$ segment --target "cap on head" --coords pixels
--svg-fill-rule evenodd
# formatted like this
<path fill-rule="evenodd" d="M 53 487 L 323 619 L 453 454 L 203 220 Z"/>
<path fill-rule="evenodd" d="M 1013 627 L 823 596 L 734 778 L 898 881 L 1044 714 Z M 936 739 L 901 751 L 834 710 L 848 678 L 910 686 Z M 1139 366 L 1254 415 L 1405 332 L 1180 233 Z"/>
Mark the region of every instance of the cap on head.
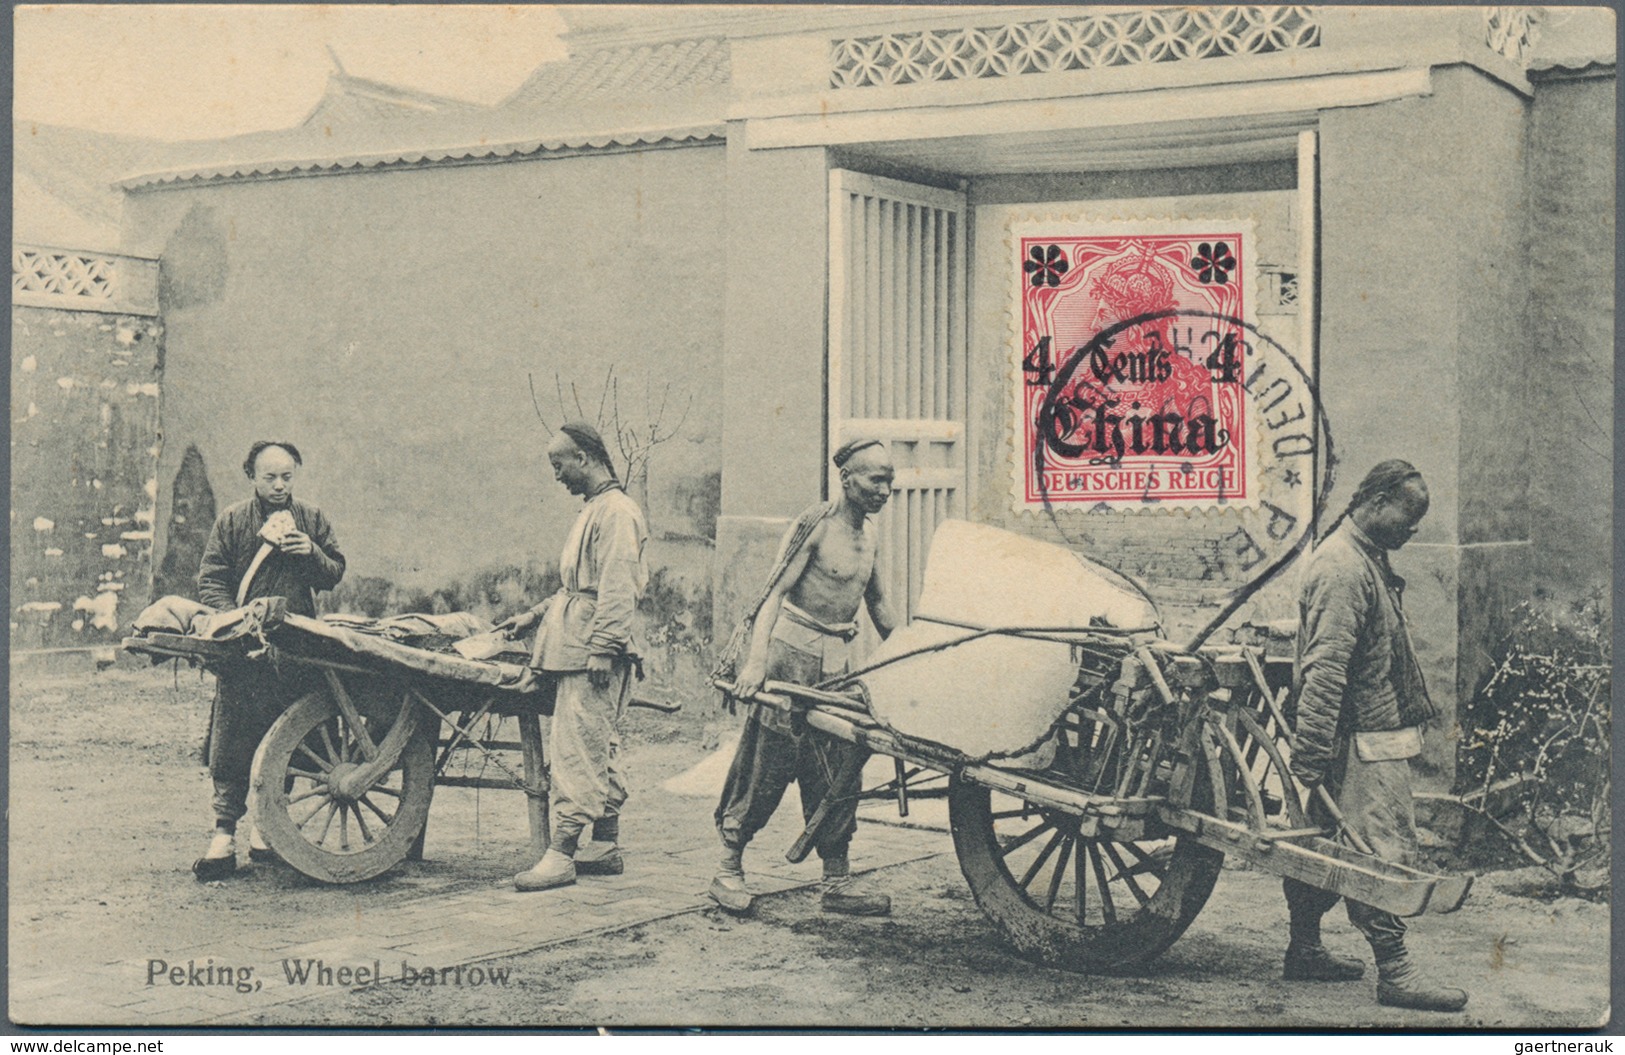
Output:
<path fill-rule="evenodd" d="M 869 448 L 882 446 L 882 442 L 877 439 L 858 439 L 847 442 L 837 449 L 832 458 L 833 465 L 838 468 L 844 467 L 858 452 Z"/>
<path fill-rule="evenodd" d="M 615 470 L 603 438 L 596 428 L 584 422 L 568 422 L 560 426 L 559 432 L 568 436 L 578 449 L 590 459 L 595 460 L 608 469 L 612 477 L 616 475 Z"/>
<path fill-rule="evenodd" d="M 1379 463 L 1370 470 L 1360 484 L 1350 502 L 1350 509 L 1357 509 L 1376 499 L 1392 497 L 1410 480 L 1422 481 L 1421 473 L 1412 464 L 1400 459 L 1391 459 Z"/>

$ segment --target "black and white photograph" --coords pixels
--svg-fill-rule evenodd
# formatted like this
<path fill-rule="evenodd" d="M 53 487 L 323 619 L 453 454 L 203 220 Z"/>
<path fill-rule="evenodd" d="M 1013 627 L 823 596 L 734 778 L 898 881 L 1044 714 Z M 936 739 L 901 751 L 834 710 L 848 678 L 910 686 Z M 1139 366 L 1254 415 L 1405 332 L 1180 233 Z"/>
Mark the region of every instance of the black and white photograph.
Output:
<path fill-rule="evenodd" d="M 14 6 L 6 1014 L 19 1029 L 592 1029 L 1552 1032 L 1610 1025 L 1616 22 L 1612 7 L 1403 6 L 174 4 Z"/>

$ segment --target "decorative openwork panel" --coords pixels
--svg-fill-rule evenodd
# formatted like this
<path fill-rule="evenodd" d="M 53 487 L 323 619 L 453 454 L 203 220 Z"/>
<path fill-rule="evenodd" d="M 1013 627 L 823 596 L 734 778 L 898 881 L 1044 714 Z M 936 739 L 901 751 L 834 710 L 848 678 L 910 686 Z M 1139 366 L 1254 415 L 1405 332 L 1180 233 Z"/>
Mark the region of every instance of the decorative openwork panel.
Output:
<path fill-rule="evenodd" d="M 13 292 L 30 292 L 109 301 L 113 299 L 115 263 L 105 258 L 19 248 L 13 252 Z"/>
<path fill-rule="evenodd" d="M 837 89 L 993 78 L 1263 54 L 1319 47 L 1321 26 L 1313 8 L 1306 6 L 1238 6 L 1232 7 L 1154 9 L 978 27 L 903 32 L 871 37 L 839 39 L 832 42 L 831 86 Z"/>
<path fill-rule="evenodd" d="M 1539 23 L 1539 9 L 1528 7 L 1497 6 L 1485 8 L 1486 45 L 1492 50 L 1520 65 L 1524 64 L 1528 53 L 1538 37 Z"/>
<path fill-rule="evenodd" d="M 72 310 L 156 314 L 156 262 L 137 258 L 28 246 L 13 246 L 12 302 L 16 304 Z"/>

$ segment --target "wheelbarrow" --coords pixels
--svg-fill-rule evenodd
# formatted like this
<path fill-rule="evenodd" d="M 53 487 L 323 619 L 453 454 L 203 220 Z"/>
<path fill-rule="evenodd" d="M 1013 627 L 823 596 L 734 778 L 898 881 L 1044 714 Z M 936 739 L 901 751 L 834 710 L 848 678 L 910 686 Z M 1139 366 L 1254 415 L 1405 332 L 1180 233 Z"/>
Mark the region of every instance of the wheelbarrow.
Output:
<path fill-rule="evenodd" d="M 886 785 L 906 811 L 911 788 L 945 779 L 951 833 L 961 869 L 980 907 L 1013 947 L 1042 962 L 1085 971 L 1122 969 L 1151 960 L 1178 939 L 1207 903 L 1227 857 L 1402 915 L 1455 911 L 1470 891 L 1472 877 L 1438 875 L 1375 857 L 1353 831 L 1318 825 L 1290 768 L 1287 706 L 1291 664 L 1258 648 L 1219 645 L 1188 652 L 1165 640 L 1150 602 L 1112 572 L 1061 548 L 983 526 L 947 520 L 936 533 L 917 614 L 857 670 L 814 688 L 769 681 L 755 702 L 801 713 L 811 730 L 895 759 L 896 777 Z M 787 855 L 804 858 L 829 810 L 825 802 Z"/>

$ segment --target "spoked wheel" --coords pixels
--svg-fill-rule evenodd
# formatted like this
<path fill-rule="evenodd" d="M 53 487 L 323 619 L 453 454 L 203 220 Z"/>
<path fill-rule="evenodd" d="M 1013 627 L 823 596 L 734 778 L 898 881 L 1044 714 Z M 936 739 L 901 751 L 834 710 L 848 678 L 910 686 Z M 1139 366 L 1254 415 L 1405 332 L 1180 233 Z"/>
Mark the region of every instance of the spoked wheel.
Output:
<path fill-rule="evenodd" d="M 1163 952 L 1186 930 L 1209 898 L 1223 863 L 1223 853 L 1171 835 L 1119 842 L 1103 827 L 1098 835 L 1082 836 L 1080 818 L 954 776 L 949 793 L 951 826 L 959 863 L 981 909 L 1019 952 L 1047 964 L 1082 971 L 1104 971 L 1140 965 Z"/>
<path fill-rule="evenodd" d="M 253 763 L 258 825 L 269 846 L 286 862 L 310 877 L 333 883 L 353 883 L 375 877 L 405 858 L 425 824 L 433 792 L 434 760 L 430 738 L 420 729 L 407 739 L 395 761 L 369 783 L 356 780 L 366 763 L 358 731 L 324 692 L 313 692 L 294 703 L 273 725 L 260 744 Z M 382 701 L 360 701 L 363 725 L 374 745 L 382 742 L 398 710 Z"/>

